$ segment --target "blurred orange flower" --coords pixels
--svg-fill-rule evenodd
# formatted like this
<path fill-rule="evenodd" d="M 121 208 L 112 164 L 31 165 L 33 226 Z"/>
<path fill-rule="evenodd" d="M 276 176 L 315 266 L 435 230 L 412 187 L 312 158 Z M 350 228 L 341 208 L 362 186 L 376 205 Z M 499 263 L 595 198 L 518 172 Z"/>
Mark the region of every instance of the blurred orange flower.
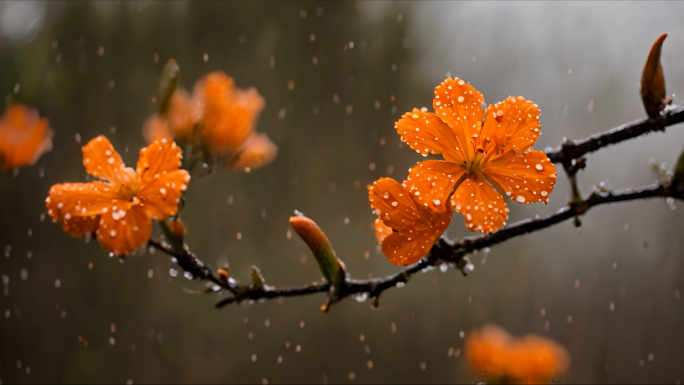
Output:
<path fill-rule="evenodd" d="M 445 161 L 431 160 L 421 162 L 411 169 L 405 185 L 421 204 L 437 212 L 445 212 L 447 200 L 451 199 L 453 207 L 466 218 L 466 228 L 473 231 L 494 232 L 504 226 L 508 216 L 508 209 L 500 192 L 520 203 L 547 202 L 556 180 L 556 169 L 544 152 L 531 150 L 540 133 L 539 110 L 537 105 L 520 97 L 510 97 L 483 110 L 484 98 L 481 93 L 459 78 L 448 78 L 435 88 L 433 106 L 436 114 L 417 109 L 405 114 L 394 125 L 403 142 L 424 156 L 442 153 Z"/>
<path fill-rule="evenodd" d="M 543 384 L 564 374 L 568 369 L 570 360 L 566 349 L 552 340 L 533 335 L 516 338 L 511 336 L 507 332 L 495 325 L 486 325 L 479 330 L 473 330 L 465 342 L 465 354 L 469 364 L 474 370 L 493 382 L 510 383 Z"/>
<path fill-rule="evenodd" d="M 237 89 L 232 78 L 221 72 L 213 72 L 196 82 L 192 97 L 185 90 L 176 90 L 170 100 L 168 110 L 164 115 L 155 114 L 145 122 L 143 132 L 147 141 L 151 142 L 160 138 L 175 138 L 182 142 L 193 144 L 198 142 L 211 154 L 220 154 L 225 162 L 232 168 L 247 170 L 260 167 L 272 161 L 277 153 L 277 146 L 264 134 L 258 133 L 254 130 L 258 116 L 265 104 L 262 96 L 253 88 L 245 90 Z"/>
<path fill-rule="evenodd" d="M 450 223 L 452 214 L 451 208 L 441 212 L 433 211 L 415 200 L 410 192 L 401 184 L 390 178 L 381 178 L 369 187 L 369 203 L 381 222 L 376 221 L 375 226 L 377 239 L 382 245 L 383 252 L 390 262 L 396 265 L 408 265 L 416 262 L 429 251 L 437 238 L 443 233 Z"/>
<path fill-rule="evenodd" d="M 150 236 L 153 219 L 159 221 L 174 215 L 178 212 L 178 207 L 182 192 L 186 190 L 190 177 L 187 171 L 179 169 L 182 156 L 180 148 L 172 141 L 164 138 L 141 150 L 136 169 L 127 168 L 109 141 L 103 136 L 98 136 L 83 147 L 84 165 L 88 173 L 102 180 L 88 183 L 73 183 L 57 184 L 52 187 L 46 200 L 48 212 L 55 222 L 62 222 L 64 230 L 76 236 L 86 236 L 94 233 L 102 245 L 117 255 L 130 253 L 143 246 Z"/>
<path fill-rule="evenodd" d="M 19 104 L 15 104 L 8 107 L 0 121 L 0 169 L 9 172 L 16 168 L 35 163 L 40 156 L 52 148 L 53 131 L 48 127 L 48 121 L 44 118 L 40 118 L 38 113 L 35 109 Z"/>

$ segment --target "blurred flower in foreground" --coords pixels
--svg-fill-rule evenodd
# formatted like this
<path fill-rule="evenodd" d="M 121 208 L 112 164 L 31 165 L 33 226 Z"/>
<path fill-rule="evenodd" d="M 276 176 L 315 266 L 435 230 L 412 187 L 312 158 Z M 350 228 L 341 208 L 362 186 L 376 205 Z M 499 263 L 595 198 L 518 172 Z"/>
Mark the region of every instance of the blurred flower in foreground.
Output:
<path fill-rule="evenodd" d="M 57 184 L 52 187 L 46 201 L 47 212 L 55 221 L 63 224 L 63 229 L 75 236 L 88 236 L 94 232 L 102 245 L 117 255 L 130 253 L 143 246 L 150 236 L 153 220 L 161 221 L 177 213 L 182 192 L 186 190 L 190 177 L 187 171 L 179 169 L 182 156 L 180 148 L 172 141 L 164 138 L 141 150 L 136 169 L 127 168 L 109 141 L 103 136 L 98 136 L 83 147 L 84 165 L 88 173 L 102 180 L 88 183 L 73 183 Z"/>
<path fill-rule="evenodd" d="M 447 200 L 451 199 L 454 209 L 465 217 L 467 228 L 473 231 L 494 232 L 504 226 L 508 216 L 508 209 L 501 194 L 505 194 L 517 202 L 527 204 L 541 201 L 547 203 L 556 181 L 556 169 L 544 152 L 531 150 L 540 133 L 540 113 L 537 105 L 520 97 L 510 97 L 483 110 L 484 96 L 461 79 L 448 78 L 435 88 L 433 104 L 435 113 L 430 113 L 425 109 L 416 109 L 403 115 L 394 125 L 403 142 L 422 155 L 442 153 L 445 161 L 429 160 L 419 163 L 409 171 L 407 181 L 403 183 L 421 204 L 437 212 L 445 212 Z"/>
<path fill-rule="evenodd" d="M 174 91 L 165 112 L 153 115 L 144 123 L 143 134 L 148 142 L 163 138 L 174 138 L 183 144 L 198 146 L 210 155 L 218 155 L 225 165 L 235 169 L 249 170 L 260 167 L 272 161 L 277 153 L 277 147 L 267 136 L 254 130 L 258 116 L 264 106 L 264 100 L 255 88 L 244 90 L 236 88 L 232 78 L 221 72 L 213 72 L 196 82 L 192 96 L 182 89 Z"/>
<path fill-rule="evenodd" d="M 369 201 L 375 213 L 383 223 L 375 222 L 376 237 L 382 245 L 382 251 L 391 263 L 398 265 L 408 265 L 416 262 L 429 251 L 437 238 L 443 233 L 450 223 L 452 215 L 451 206 L 447 204 L 448 210 L 440 212 L 435 212 L 416 201 L 411 193 L 402 185 L 390 178 L 381 178 L 369 187 Z"/>
<path fill-rule="evenodd" d="M 532 335 L 517 338 L 510 335 L 502 329 L 494 325 L 486 325 L 479 330 L 472 331 L 465 343 L 465 354 L 469 364 L 473 369 L 493 383 L 515 383 L 542 384 L 563 375 L 569 367 L 569 356 L 565 348 L 550 339 Z"/>
<path fill-rule="evenodd" d="M 53 132 L 48 125 L 48 121 L 44 118 L 40 118 L 38 113 L 35 109 L 21 105 L 15 104 L 7 108 L 0 122 L 0 169 L 6 172 L 10 172 L 14 169 L 22 166 L 34 164 L 40 156 L 52 148 L 52 142 Z"/>

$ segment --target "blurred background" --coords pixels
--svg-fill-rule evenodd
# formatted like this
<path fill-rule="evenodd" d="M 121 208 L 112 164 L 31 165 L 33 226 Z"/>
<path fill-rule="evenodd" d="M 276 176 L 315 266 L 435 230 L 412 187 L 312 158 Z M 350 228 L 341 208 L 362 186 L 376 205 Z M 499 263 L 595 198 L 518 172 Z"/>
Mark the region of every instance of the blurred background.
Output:
<path fill-rule="evenodd" d="M 679 104 L 684 90 L 684 3 L 674 2 L 216 2 L 212 1 L 0 2 L 0 92 L 7 102 L 22 102 L 37 108 L 55 130 L 53 150 L 12 178 L 0 174 L 0 269 L 4 292 L 0 300 L 0 381 L 8 383 L 58 382 L 119 383 L 246 382 L 250 383 L 323 382 L 472 383 L 481 380 L 463 361 L 463 341 L 472 328 L 494 322 L 516 335 L 534 333 L 552 338 L 568 348 L 572 361 L 566 382 L 679 382 L 684 376 L 683 230 L 682 203 L 655 200 L 613 204 L 591 209 L 577 229 L 570 221 L 505 243 L 471 256 L 476 271 L 465 279 L 455 268 L 416 275 L 406 287 L 386 291 L 378 309 L 348 298 L 325 315 L 318 310 L 326 297 L 319 295 L 213 309 L 219 295 L 195 294 L 205 283 L 184 279 L 166 255 L 143 250 L 123 261 L 112 257 L 97 243 L 71 237 L 46 218 L 44 200 L 53 183 L 85 181 L 80 148 L 93 137 L 104 133 L 132 166 L 143 143 L 142 121 L 156 110 L 152 101 L 163 65 L 171 57 L 178 61 L 186 89 L 208 71 L 223 70 L 242 88 L 256 86 L 267 102 L 256 129 L 269 135 L 280 148 L 274 163 L 249 173 L 221 170 L 190 182 L 182 217 L 188 228 L 188 244 L 201 259 L 215 267 L 229 261 L 233 278 L 248 282 L 250 265 L 257 265 L 271 285 L 301 285 L 322 277 L 306 245 L 290 231 L 288 218 L 296 208 L 319 223 L 354 278 L 375 277 L 399 271 L 378 252 L 365 185 L 384 175 L 400 180 L 421 157 L 401 144 L 392 124 L 413 107 L 431 106 L 433 88 L 448 75 L 462 77 L 483 93 L 489 104 L 517 94 L 540 104 L 543 134 L 534 148 L 557 147 L 564 137 L 578 139 L 645 116 L 637 91 L 641 70 L 653 40 L 667 32 L 662 59 L 668 91 Z M 661 178 L 651 164 L 673 163 L 684 147 L 684 129 L 678 126 L 589 155 L 587 169 L 578 175 L 584 194 L 600 183 L 616 189 L 647 185 Z M 551 213 L 565 204 L 570 190 L 561 172 L 548 206 L 511 204 L 510 221 Z M 454 239 L 472 235 L 456 214 L 447 235 Z"/>

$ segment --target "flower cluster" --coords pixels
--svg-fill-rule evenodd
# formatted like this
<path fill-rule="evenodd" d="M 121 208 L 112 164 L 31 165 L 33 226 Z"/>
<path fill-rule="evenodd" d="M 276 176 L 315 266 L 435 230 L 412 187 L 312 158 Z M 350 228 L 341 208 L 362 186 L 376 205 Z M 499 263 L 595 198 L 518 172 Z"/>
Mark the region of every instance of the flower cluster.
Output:
<path fill-rule="evenodd" d="M 40 117 L 36 110 L 26 106 L 15 104 L 8 107 L 0 121 L 0 169 L 8 173 L 19 167 L 33 164 L 44 153 L 52 148 L 53 131 L 49 128 L 48 121 Z"/>
<path fill-rule="evenodd" d="M 564 374 L 567 370 L 570 362 L 568 353 L 562 346 L 551 340 L 533 335 L 515 338 L 499 327 L 492 325 L 487 325 L 478 330 L 473 330 L 465 342 L 465 353 L 467 361 L 475 371 L 494 383 L 512 383 L 543 384 Z"/>
<path fill-rule="evenodd" d="M 149 143 L 161 138 L 174 139 L 181 143 L 193 146 L 197 145 L 212 155 L 218 155 L 230 168 L 248 170 L 260 167 L 272 161 L 277 153 L 277 147 L 267 136 L 254 130 L 258 116 L 265 104 L 261 95 L 253 88 L 242 90 L 236 88 L 233 79 L 222 72 L 212 72 L 196 82 L 192 95 L 182 89 L 176 90 L 171 96 L 167 110 L 163 113 L 158 113 L 149 117 L 144 124 L 143 134 Z"/>
<path fill-rule="evenodd" d="M 380 180 L 369 189 L 369 200 L 372 208 L 386 226 L 396 233 L 386 237 L 378 237 L 384 253 L 391 262 L 402 265 L 414 263 L 429 251 L 431 245 L 448 227 L 452 209 L 464 215 L 467 229 L 485 233 L 497 231 L 505 225 L 509 212 L 504 195 L 519 203 L 547 202 L 556 180 L 556 169 L 544 152 L 531 150 L 540 133 L 540 113 L 537 105 L 520 97 L 512 97 L 483 109 L 484 98 L 481 93 L 461 79 L 448 78 L 435 88 L 433 104 L 434 114 L 423 108 L 406 113 L 394 125 L 403 142 L 421 155 L 442 154 L 445 160 L 425 160 L 410 169 L 407 178 L 401 185 Z M 385 230 L 376 222 L 376 234 L 387 234 Z M 396 200 L 396 196 L 403 197 L 403 204 Z M 406 209 L 415 207 L 408 216 Z"/>
<path fill-rule="evenodd" d="M 177 214 L 182 193 L 186 190 L 190 177 L 187 171 L 180 170 L 181 150 L 173 141 L 163 138 L 142 149 L 140 153 L 136 169 L 126 167 L 120 156 L 104 136 L 98 136 L 90 141 L 83 149 L 84 166 L 87 172 L 100 180 L 88 183 L 66 183 L 53 185 L 45 202 L 48 212 L 55 222 L 62 223 L 64 230 L 76 236 L 89 236 L 94 233 L 98 241 L 116 255 L 131 253 L 145 244 L 150 236 L 153 220 L 160 221 Z"/>

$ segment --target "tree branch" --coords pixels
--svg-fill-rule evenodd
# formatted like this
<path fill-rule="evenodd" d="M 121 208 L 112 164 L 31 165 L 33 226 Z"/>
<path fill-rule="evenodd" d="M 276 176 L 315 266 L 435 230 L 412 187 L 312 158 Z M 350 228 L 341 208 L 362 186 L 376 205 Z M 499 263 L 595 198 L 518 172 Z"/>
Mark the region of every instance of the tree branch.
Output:
<path fill-rule="evenodd" d="M 649 133 L 659 131 L 664 131 L 665 127 L 684 122 L 684 105 L 673 106 L 668 108 L 664 115 L 651 119 L 645 118 L 628 123 L 604 132 L 593 135 L 588 138 L 576 141 L 564 140 L 560 147 L 546 154 L 553 163 L 566 163 L 579 158 L 588 153 L 594 152 L 609 145 L 614 144 Z"/>
<path fill-rule="evenodd" d="M 604 204 L 660 197 L 684 200 L 684 182 L 679 181 L 672 183 L 667 181 L 634 190 L 629 189 L 618 192 L 603 190 L 595 190 L 586 200 L 576 199 L 556 212 L 543 218 L 527 219 L 509 225 L 497 232 L 454 241 L 442 236 L 435 243 L 428 254 L 416 264 L 409 266 L 397 273 L 386 277 L 363 280 L 347 278 L 335 296 L 335 302 L 354 294 L 366 295 L 377 300 L 385 290 L 408 282 L 411 276 L 423 270 L 446 262 L 457 264 L 468 254 L 503 242 L 514 237 L 541 230 L 571 218 L 583 215 L 592 207 Z M 655 131 L 664 131 L 665 127 L 684 122 L 684 106 L 671 107 L 661 116 L 651 119 L 646 118 L 632 122 L 582 140 L 576 141 L 565 140 L 559 148 L 546 154 L 553 163 L 562 163 L 569 176 L 573 177 L 585 164 L 581 156 L 608 146 Z M 208 280 L 221 287 L 229 290 L 233 295 L 217 302 L 215 306 L 219 307 L 247 300 L 253 300 L 300 296 L 330 291 L 330 284 L 326 282 L 315 282 L 307 286 L 284 287 L 272 287 L 267 285 L 241 284 L 231 278 L 227 279 L 217 278 L 213 273 L 212 269 L 187 250 L 180 252 L 156 240 L 150 239 L 148 245 L 176 258 L 178 265 L 196 278 Z"/>

